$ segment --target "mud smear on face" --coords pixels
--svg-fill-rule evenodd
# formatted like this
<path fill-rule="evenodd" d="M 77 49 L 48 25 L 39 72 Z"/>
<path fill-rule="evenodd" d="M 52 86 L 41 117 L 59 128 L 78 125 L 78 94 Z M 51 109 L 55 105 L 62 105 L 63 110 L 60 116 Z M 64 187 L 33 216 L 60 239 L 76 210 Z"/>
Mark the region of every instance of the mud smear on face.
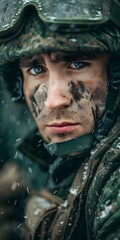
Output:
<path fill-rule="evenodd" d="M 106 98 L 107 93 L 106 89 L 105 92 L 103 88 L 101 92 L 101 88 L 99 87 L 93 92 L 92 96 L 92 100 L 96 101 L 100 101 L 99 100 L 104 103 Z"/>
<path fill-rule="evenodd" d="M 47 96 L 47 89 L 46 85 L 42 85 L 40 88 L 39 84 L 35 89 L 34 93 L 30 96 L 30 100 L 33 111 L 33 112 L 36 118 L 39 114 L 40 114 L 43 107 L 45 100 L 46 102 Z"/>
<path fill-rule="evenodd" d="M 39 115 L 41 111 L 40 110 L 37 102 L 35 98 L 35 94 L 39 87 L 38 85 L 35 89 L 34 93 L 31 95 L 29 96 L 31 97 L 29 97 L 32 109 L 32 111 L 36 118 L 38 115 L 38 113 Z"/>
<path fill-rule="evenodd" d="M 80 103 L 80 100 L 83 98 L 85 98 L 90 101 L 99 99 L 99 97 L 97 97 L 97 93 L 100 91 L 96 91 L 95 94 L 90 94 L 83 84 L 82 82 L 78 82 L 77 86 L 71 81 L 69 84 L 70 89 L 70 93 L 71 93 L 74 99 L 77 103 L 79 107 L 79 108 L 83 109 L 83 108 Z M 95 106 L 95 110 L 92 106 L 91 108 L 92 112 L 91 110 L 92 114 L 91 112 L 92 116 L 93 114 L 94 124 L 98 118 L 98 106 Z"/>
<path fill-rule="evenodd" d="M 95 109 L 92 107 L 91 106 L 92 114 L 94 119 L 94 123 L 97 121 L 98 117 L 98 110 L 97 105 Z"/>
<path fill-rule="evenodd" d="M 103 70 L 98 77 L 99 78 L 99 82 L 98 85 L 92 95 L 92 99 L 95 103 L 97 111 L 97 118 L 101 117 L 101 116 L 103 113 L 105 109 L 106 104 L 106 100 L 108 92 L 107 76 L 105 74 Z"/>
<path fill-rule="evenodd" d="M 70 89 L 70 92 L 73 98 L 77 104 L 78 108 L 78 110 L 82 110 L 83 108 L 83 107 L 80 102 L 81 99 L 83 98 L 87 98 L 89 95 L 88 91 L 86 90 L 84 84 L 82 82 L 78 82 L 77 85 L 71 81 L 68 85 Z"/>
<path fill-rule="evenodd" d="M 60 110 L 56 110 L 48 112 L 47 111 L 43 113 L 41 113 L 41 119 L 42 123 L 44 120 L 44 123 L 52 122 L 54 119 L 57 120 L 63 120 L 64 118 L 64 122 L 66 119 L 67 121 L 69 120 L 74 121 L 76 122 L 78 118 L 78 122 L 79 121 L 78 116 L 78 112 L 73 110 L 59 109 Z"/>
<path fill-rule="evenodd" d="M 69 119 L 69 120 L 77 122 L 76 121 L 78 120 L 79 123 L 78 112 L 78 110 L 84 109 L 83 108 L 80 104 L 81 97 L 82 98 L 86 98 L 86 99 L 91 97 L 85 88 L 82 82 L 79 82 L 77 85 L 77 87 L 72 81 L 68 83 L 70 93 L 75 101 L 76 102 L 79 109 L 75 111 L 73 109 L 73 111 L 69 109 L 61 109 L 48 112 L 45 112 L 41 114 L 41 120 L 45 122 L 51 122 L 53 119 L 58 120 L 64 119 L 64 121 Z"/>
<path fill-rule="evenodd" d="M 73 134 L 73 132 L 68 132 L 70 133 L 62 133 L 58 134 L 59 137 L 63 139 L 67 136 L 71 136 L 69 135 Z"/>
<path fill-rule="evenodd" d="M 96 113 L 97 118 L 98 120 L 99 116 L 100 118 L 103 113 L 104 112 L 106 103 L 107 91 L 102 90 L 102 92 L 100 88 L 95 89 L 97 90 L 92 94 L 92 101 L 96 102 L 95 103 L 96 109 Z"/>
<path fill-rule="evenodd" d="M 79 82 L 77 85 L 77 87 L 72 81 L 68 83 L 68 84 L 70 90 L 70 94 L 71 93 L 75 101 L 80 101 L 80 100 L 83 96 L 84 90 L 85 92 L 84 85 L 83 86 L 82 82 Z"/>

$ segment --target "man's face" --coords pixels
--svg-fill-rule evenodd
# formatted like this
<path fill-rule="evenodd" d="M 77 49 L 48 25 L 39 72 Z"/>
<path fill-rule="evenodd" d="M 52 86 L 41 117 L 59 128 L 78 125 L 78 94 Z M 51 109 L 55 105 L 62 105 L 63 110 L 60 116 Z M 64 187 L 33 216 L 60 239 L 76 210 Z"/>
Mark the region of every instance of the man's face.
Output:
<path fill-rule="evenodd" d="M 107 93 L 107 70 L 108 58 L 107 54 L 86 54 L 75 52 L 55 52 L 37 55 L 31 57 L 26 57 L 20 60 L 20 67 L 23 73 L 24 83 L 23 87 L 26 100 L 34 117 L 39 130 L 45 141 L 53 143 L 54 142 L 60 142 L 72 139 L 85 134 L 91 133 L 94 129 L 96 120 L 101 116 L 105 108 L 105 105 Z"/>

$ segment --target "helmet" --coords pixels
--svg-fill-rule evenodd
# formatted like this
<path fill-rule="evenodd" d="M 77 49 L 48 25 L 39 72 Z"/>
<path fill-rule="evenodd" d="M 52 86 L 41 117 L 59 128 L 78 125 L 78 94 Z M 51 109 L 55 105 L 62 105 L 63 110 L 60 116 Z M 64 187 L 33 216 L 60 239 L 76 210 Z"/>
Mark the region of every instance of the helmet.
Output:
<path fill-rule="evenodd" d="M 13 35 L 20 32 L 21 28 L 25 21 L 26 16 L 26 12 L 29 7 L 33 6 L 36 10 L 40 18 L 45 22 L 50 23 L 65 24 L 92 25 L 101 24 L 110 20 L 116 23 L 120 26 L 120 11 L 119 4 L 120 6 L 119 0 L 94 0 L 96 1 L 88 0 L 65 0 L 67 1 L 61 0 L 59 3 L 59 0 L 48 0 L 50 1 L 44 0 L 16 0 L 12 1 L 8 0 L 7 1 L 1 0 L 0 13 L 0 37 L 7 38 L 7 36 Z"/>
<path fill-rule="evenodd" d="M 109 91 L 106 104 L 106 110 L 103 116 L 96 124 L 96 130 L 94 135 L 97 141 L 100 141 L 103 137 L 107 135 L 115 120 L 119 113 L 117 101 L 120 88 L 120 0 L 95 0 L 94 2 L 91 0 L 60 0 L 60 4 L 58 0 L 33 0 L 16 0 L 12 1 L 8 0 L 7 1 L 1 0 L 0 9 L 0 65 L 1 77 L 2 75 L 10 87 L 16 99 L 22 96 L 22 79 L 17 64 L 20 58 L 26 56 L 44 52 L 61 50 L 68 51 L 72 49 L 83 51 L 93 51 L 108 52 L 110 56 L 112 55 L 108 70 L 108 79 Z"/>

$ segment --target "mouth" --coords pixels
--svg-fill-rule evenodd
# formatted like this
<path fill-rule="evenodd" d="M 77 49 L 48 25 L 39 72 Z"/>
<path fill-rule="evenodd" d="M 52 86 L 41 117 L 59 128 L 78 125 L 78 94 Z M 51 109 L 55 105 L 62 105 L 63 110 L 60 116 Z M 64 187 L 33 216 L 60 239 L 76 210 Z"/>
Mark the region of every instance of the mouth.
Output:
<path fill-rule="evenodd" d="M 48 125 L 47 126 L 47 127 L 50 131 L 54 133 L 59 133 L 57 134 L 62 133 L 67 133 L 72 131 L 77 130 L 80 124 L 76 123 L 64 122 L 60 123 L 55 123 Z"/>

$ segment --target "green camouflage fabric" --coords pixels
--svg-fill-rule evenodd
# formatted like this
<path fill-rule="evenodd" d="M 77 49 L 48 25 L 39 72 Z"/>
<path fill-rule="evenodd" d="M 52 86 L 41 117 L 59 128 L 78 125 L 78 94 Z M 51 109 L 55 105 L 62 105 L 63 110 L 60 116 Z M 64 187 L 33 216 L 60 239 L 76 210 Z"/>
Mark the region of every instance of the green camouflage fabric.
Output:
<path fill-rule="evenodd" d="M 87 199 L 87 205 L 86 209 L 87 213 L 87 217 L 86 218 L 89 225 L 89 229 L 93 237 L 97 240 L 105 240 L 120 239 L 120 229 L 119 225 L 120 219 L 120 118 L 118 118 L 117 122 L 110 132 L 107 138 L 102 141 L 96 148 L 95 153 L 93 150 L 93 156 L 98 162 L 100 159 L 99 165 L 96 172 L 91 184 L 88 194 Z"/>
<path fill-rule="evenodd" d="M 117 122 L 109 134 L 108 138 L 102 141 L 100 145 L 96 146 L 94 150 L 89 157 L 89 169 L 84 162 L 82 165 L 84 167 L 78 169 L 82 169 L 79 187 L 79 194 L 75 196 L 76 211 L 73 211 L 71 216 L 76 216 L 77 230 L 71 229 L 71 225 L 63 225 L 65 235 L 61 234 L 63 231 L 60 232 L 55 230 L 53 239 L 58 240 L 67 239 L 78 240 L 76 239 L 89 240 L 93 239 L 98 240 L 105 240 L 120 239 L 119 223 L 120 221 L 120 195 L 119 191 L 120 183 L 120 172 L 118 168 L 120 163 L 120 138 L 120 119 L 118 118 Z M 11 67 L 15 66 L 13 62 L 25 56 L 42 53 L 49 51 L 55 51 L 59 50 L 66 51 L 101 51 L 105 51 L 111 54 L 119 55 L 120 49 L 120 30 L 113 24 L 99 27 L 93 31 L 74 34 L 69 34 L 53 32 L 50 32 L 47 28 L 36 15 L 32 15 L 26 24 L 21 35 L 15 39 L 0 45 L 0 70 L 2 75 L 2 70 L 9 71 L 10 67 L 6 69 L 7 65 L 11 63 Z M 30 152 L 34 149 L 33 142 L 25 144 L 25 141 L 22 145 L 21 150 L 34 161 L 36 161 L 41 171 L 40 175 L 42 180 L 37 188 L 38 191 L 32 192 L 34 197 L 38 194 L 39 190 L 47 184 L 48 178 L 48 167 L 46 167 L 46 172 L 42 163 L 48 162 L 49 167 L 51 163 L 51 158 L 45 153 L 43 148 L 36 152 Z M 67 197 L 76 174 L 74 171 L 74 174 L 70 174 L 69 179 L 66 176 L 60 184 L 56 186 L 50 191 L 55 195 L 61 198 L 65 201 Z M 59 175 L 63 175 L 65 171 L 62 165 L 61 171 L 59 171 Z M 64 204 L 64 213 L 69 210 Z M 69 160 L 66 169 L 69 169 L 70 163 L 70 158 Z M 36 173 L 36 180 L 33 182 L 38 182 L 38 176 Z M 28 229 L 29 235 L 31 234 L 30 229 Z M 75 191 L 71 191 L 73 196 Z M 59 224 L 64 221 L 60 220 Z M 85 188 L 80 189 L 81 186 Z M 83 161 L 87 161 L 84 158 Z"/>
<path fill-rule="evenodd" d="M 25 214 L 26 218 L 25 223 L 26 235 L 26 239 L 37 239 L 39 234 L 40 240 L 44 239 L 61 240 L 65 239 L 76 240 L 88 240 L 92 239 L 99 240 L 105 240 L 120 239 L 119 223 L 120 221 L 120 168 L 120 118 L 118 117 L 117 121 L 107 137 L 91 151 L 90 155 L 86 158 L 81 159 L 81 157 L 77 158 L 73 157 L 67 161 L 65 159 L 61 167 L 58 165 L 53 173 L 57 172 L 57 178 L 58 178 L 67 172 L 66 170 L 71 168 L 71 161 L 73 160 L 72 172 L 68 176 L 64 176 L 61 181 L 57 183 L 52 187 L 49 188 L 49 168 L 51 164 L 50 157 L 43 152 L 42 143 L 38 153 L 37 148 L 32 150 L 32 146 L 36 145 L 34 133 L 33 136 L 33 140 L 30 136 L 28 141 L 27 139 L 18 147 L 24 154 L 29 156 L 32 160 L 37 162 L 41 169 L 41 186 L 38 187 L 38 190 L 33 193 L 28 200 Z M 77 171 L 73 171 L 73 167 L 79 158 L 79 166 Z M 45 195 L 40 192 L 44 188 L 48 190 Z M 44 199 L 43 204 L 40 202 L 41 197 Z M 44 200 L 48 207 L 48 213 L 47 210 L 46 205 L 44 205 Z M 76 176 L 78 181 L 75 183 Z M 51 213 L 52 214 L 52 220 L 51 221 Z M 41 213 L 42 217 L 42 223 L 41 220 Z M 74 228 L 75 225 L 78 226 Z"/>
<path fill-rule="evenodd" d="M 15 60 L 25 56 L 42 53 L 44 52 L 61 50 L 62 51 L 89 51 L 108 51 L 115 54 L 119 54 L 120 48 L 120 32 L 118 27 L 112 23 L 99 27 L 92 31 L 77 33 L 76 34 L 61 32 L 62 33 L 55 32 L 50 31 L 47 27 L 39 18 L 36 14 L 33 14 L 27 22 L 21 34 L 13 40 L 8 42 L 1 44 L 0 49 L 0 65 L 11 61 L 12 62 Z"/>
<path fill-rule="evenodd" d="M 96 239 L 105 239 L 107 240 L 120 239 L 120 228 L 119 224 L 120 220 L 120 166 L 111 176 L 109 180 L 104 188 L 98 204 L 97 210 L 95 214 L 94 227 L 95 235 L 97 235 Z M 120 147 L 120 138 L 119 140 L 119 149 Z"/>
<path fill-rule="evenodd" d="M 120 230 L 119 226 L 120 218 L 120 153 L 120 118 L 118 118 L 113 128 L 105 139 L 93 149 L 88 157 L 81 159 L 81 156 L 77 156 L 70 159 L 65 160 L 61 166 L 58 166 L 57 173 L 57 177 L 63 176 L 67 169 L 70 169 L 71 160 L 73 160 L 72 170 L 76 160 L 80 161 L 77 171 L 72 171 L 66 178 L 66 176 L 58 183 L 50 187 L 49 184 L 50 177 L 48 173 L 49 168 L 55 159 L 50 156 L 45 150 L 37 135 L 33 132 L 32 137 L 27 137 L 20 145 L 18 150 L 24 153 L 23 161 L 25 161 L 25 155 L 30 158 L 29 162 L 37 163 L 39 170 L 34 178 L 32 185 L 29 185 L 29 197 L 26 198 L 27 204 L 24 214 L 25 228 L 25 233 L 22 229 L 22 236 L 16 237 L 15 240 L 19 239 L 22 240 L 29 239 L 36 240 L 41 232 L 39 227 L 41 221 L 40 210 L 43 206 L 46 214 L 46 210 L 55 215 L 55 220 L 50 218 L 50 224 L 45 225 L 42 217 L 43 226 L 42 230 L 49 234 L 48 227 L 52 226 L 52 235 L 51 240 L 73 239 L 80 240 L 120 240 Z M 0 182 L 2 199 L 11 199 L 7 190 L 7 198 L 6 197 L 6 188 L 11 189 L 10 184 L 14 186 L 15 182 L 10 182 L 9 177 L 6 180 L 5 176 L 8 175 L 9 171 L 5 174 L 1 174 Z M 3 235 L 8 232 L 8 227 L 4 229 L 2 228 L 3 224 L 3 216 L 5 220 L 6 215 L 1 213 L 1 232 L 3 239 L 8 240 L 14 239 L 12 232 L 10 236 Z M 48 189 L 42 197 L 45 197 L 42 207 L 40 200 L 42 188 Z M 17 223 L 17 231 L 20 225 L 23 229 L 23 221 Z M 16 191 L 11 191 L 15 198 L 13 198 L 13 205 L 16 198 Z M 17 178 L 17 183 L 26 180 L 23 176 L 18 180 Z M 43 234 L 39 239 L 39 240 L 43 239 L 48 240 L 48 235 L 43 238 Z M 49 208 L 52 201 L 52 210 L 47 208 L 46 207 L 45 202 Z M 33 177 L 32 170 L 29 178 Z M 4 200 L 4 206 L 8 206 L 8 200 L 6 205 Z M 37 143 L 41 143 L 39 149 Z M 15 173 L 11 176 L 15 179 Z M 10 226 L 9 235 L 12 229 Z M 46 215 L 49 220 L 50 215 Z M 23 190 L 20 196 L 22 198 Z M 8 214 L 10 213 L 5 210 L 4 211 Z M 12 171 L 12 167 L 8 170 Z M 73 179 L 77 178 L 77 182 Z M 24 190 L 28 188 L 28 184 Z M 1 208 L 1 212 L 3 212 L 3 208 Z M 31 168 L 31 163 L 28 169 Z M 3 193 L 2 189 L 5 190 Z M 14 205 L 16 211 L 16 204 L 15 206 Z M 77 227 L 74 228 L 75 224 Z"/>
<path fill-rule="evenodd" d="M 1 80 L 7 84 L 7 87 L 14 97 L 15 92 L 22 97 L 22 87 L 23 86 L 19 87 L 20 83 L 16 80 L 16 76 L 15 71 L 19 73 L 18 64 L 19 59 L 25 56 L 29 56 L 34 54 L 38 54 L 50 51 L 79 51 L 88 52 L 93 51 L 108 52 L 111 56 L 112 59 L 115 54 L 119 59 L 120 47 L 120 33 L 119 29 L 116 25 L 111 22 L 108 24 L 102 26 L 98 26 L 97 28 L 92 31 L 72 33 L 59 32 L 55 31 L 50 31 L 46 24 L 42 22 L 35 12 L 28 18 L 28 19 L 20 35 L 14 39 L 10 41 L 0 44 L 0 70 Z M 13 89 L 18 89 L 15 90 L 13 95 Z M 19 98 L 21 101 L 21 97 Z"/>

